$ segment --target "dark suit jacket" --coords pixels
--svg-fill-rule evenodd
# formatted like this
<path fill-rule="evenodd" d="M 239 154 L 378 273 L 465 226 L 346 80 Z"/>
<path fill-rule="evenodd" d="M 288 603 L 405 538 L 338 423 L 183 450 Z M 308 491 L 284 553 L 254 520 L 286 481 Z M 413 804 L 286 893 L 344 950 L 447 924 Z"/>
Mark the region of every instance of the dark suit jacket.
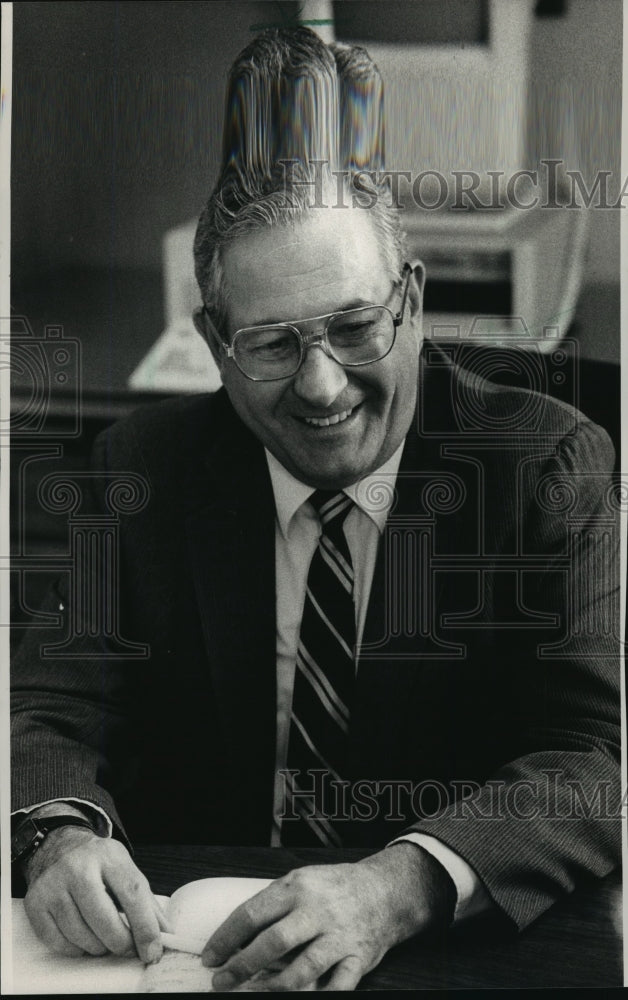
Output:
<path fill-rule="evenodd" d="M 457 369 L 436 349 L 427 348 L 423 357 L 416 423 L 407 435 L 393 507 L 379 548 L 351 723 L 351 778 L 388 784 L 367 786 L 370 804 L 346 826 L 345 843 L 380 847 L 410 826 L 438 836 L 472 864 L 498 906 L 522 928 L 585 873 L 606 874 L 619 859 L 619 654 L 617 636 L 616 512 L 608 482 L 614 456 L 607 435 L 576 411 L 545 397 L 492 385 Z M 103 806 L 132 841 L 249 844 L 269 844 L 275 744 L 275 668 L 274 501 L 262 446 L 235 415 L 223 390 L 214 395 L 178 399 L 141 410 L 97 441 L 92 498 L 79 513 L 93 519 L 105 510 L 106 471 L 145 476 L 148 501 L 141 511 L 119 515 L 109 564 L 119 579 L 121 638 L 151 647 L 143 658 L 109 658 L 121 643 L 80 632 L 81 610 L 69 575 L 63 576 L 45 606 L 73 635 L 73 658 L 39 655 L 43 644 L 60 641 L 64 631 L 32 629 L 13 662 L 13 758 L 14 808 L 53 797 L 81 797 Z M 401 814 L 389 805 L 393 782 L 400 793 Z"/>

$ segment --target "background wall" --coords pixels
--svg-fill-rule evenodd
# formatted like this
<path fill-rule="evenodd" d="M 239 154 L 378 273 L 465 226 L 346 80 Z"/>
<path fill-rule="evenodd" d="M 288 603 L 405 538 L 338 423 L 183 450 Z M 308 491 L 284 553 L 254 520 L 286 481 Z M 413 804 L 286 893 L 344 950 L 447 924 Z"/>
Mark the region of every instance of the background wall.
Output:
<path fill-rule="evenodd" d="M 559 18 L 543 18 L 534 20 L 530 48 L 528 119 L 528 144 L 530 161 L 535 164 L 542 157 L 563 157 L 568 169 L 581 169 L 591 184 L 597 170 L 611 170 L 614 176 L 609 180 L 610 202 L 617 198 L 621 189 L 622 11 L 622 0 L 569 0 L 566 16 Z M 620 211 L 595 211 L 590 214 L 591 240 L 589 258 L 589 276 L 592 281 L 619 281 L 618 258 Z"/>
<path fill-rule="evenodd" d="M 16 4 L 14 9 L 13 262 L 15 280 L 53 266 L 84 265 L 160 268 L 161 238 L 165 230 L 198 212 L 214 181 L 218 158 L 225 77 L 231 61 L 251 36 L 250 26 L 263 20 L 265 4 L 250 2 L 178 2 L 160 3 L 65 2 Z"/>
<path fill-rule="evenodd" d="M 583 172 L 590 190 L 597 170 L 612 171 L 608 186 L 610 204 L 617 199 L 621 190 L 622 0 L 569 0 L 565 17 L 536 19 L 533 24 L 530 48 L 528 115 L 528 146 L 530 163 L 535 166 L 540 157 L 564 158 L 567 169 L 578 169 Z M 619 258 L 621 210 L 588 210 L 589 236 L 585 282 L 579 306 L 579 334 L 582 351 L 589 356 L 619 362 L 620 300 Z M 622 201 L 628 209 L 628 197 Z"/>
<path fill-rule="evenodd" d="M 18 3 L 14 7 L 12 262 L 15 306 L 39 322 L 61 322 L 76 332 L 97 321 L 111 372 L 116 373 L 115 341 L 125 316 L 138 341 L 127 349 L 141 353 L 162 328 L 161 240 L 166 229 L 197 215 L 214 180 L 218 160 L 224 84 L 229 63 L 259 25 L 280 18 L 282 5 L 269 2 L 179 2 Z M 523 166 L 532 165 L 542 156 L 562 156 L 570 167 L 582 167 L 592 180 L 596 169 L 614 170 L 614 190 L 620 190 L 621 0 L 566 0 L 564 16 L 532 18 L 526 49 L 527 100 L 504 148 L 509 157 L 519 142 Z M 583 343 L 591 357 L 618 359 L 619 299 L 619 212 L 592 211 L 587 287 L 582 310 Z M 452 155 L 416 126 L 416 109 L 422 98 L 392 78 L 395 53 L 381 59 L 384 76 L 389 76 L 388 111 L 391 159 L 441 169 Z M 452 129 L 442 140 L 479 153 L 486 145 L 477 134 L 485 110 L 480 100 L 476 119 L 460 114 L 453 93 L 446 100 L 436 87 L 431 99 L 451 117 Z M 496 0 L 509 13 L 527 0 Z M 420 57 L 405 49 L 405 59 L 411 63 Z M 459 169 L 479 164 L 456 162 Z"/>

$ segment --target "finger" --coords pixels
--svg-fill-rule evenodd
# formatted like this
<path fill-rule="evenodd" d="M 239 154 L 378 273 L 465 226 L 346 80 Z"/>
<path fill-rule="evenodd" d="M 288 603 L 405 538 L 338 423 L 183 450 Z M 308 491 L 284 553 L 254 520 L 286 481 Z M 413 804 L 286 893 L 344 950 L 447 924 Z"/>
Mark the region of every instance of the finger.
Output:
<path fill-rule="evenodd" d="M 59 929 L 53 916 L 47 912 L 40 912 L 38 916 L 37 925 L 32 921 L 38 935 L 50 949 L 56 953 L 70 957 L 78 957 L 84 954 L 83 950 L 75 944 L 69 941 Z"/>
<path fill-rule="evenodd" d="M 161 931 L 168 933 L 173 933 L 174 929 L 173 926 L 166 913 L 163 904 L 157 897 L 153 896 L 154 907 L 158 923 Z"/>
<path fill-rule="evenodd" d="M 261 933 L 247 946 L 230 959 L 214 976 L 213 983 L 216 990 L 232 988 L 262 972 L 270 970 L 273 964 L 277 963 L 289 953 L 307 943 L 307 937 L 303 929 L 291 915 Z M 282 963 L 280 971 L 284 968 Z"/>
<path fill-rule="evenodd" d="M 317 987 L 321 991 L 352 991 L 356 988 L 362 977 L 363 973 L 363 968 L 357 956 L 348 956 L 336 965 L 331 974 L 324 984 Z"/>
<path fill-rule="evenodd" d="M 266 986 L 273 991 L 300 991 L 316 983 L 337 961 L 338 955 L 336 949 L 332 950 L 334 944 L 328 939 L 318 938 L 300 952 L 290 964 L 278 974 L 266 980 Z"/>
<path fill-rule="evenodd" d="M 276 883 L 273 884 L 239 906 L 233 912 L 214 933 L 209 939 L 202 953 L 202 963 L 206 966 L 215 966 L 222 965 L 240 948 L 246 944 L 260 932 L 286 915 L 291 910 L 292 900 L 285 892 L 276 891 Z"/>
<path fill-rule="evenodd" d="M 63 895 L 56 900 L 54 906 L 54 918 L 58 928 L 68 941 L 78 946 L 82 951 L 95 956 L 106 954 L 108 950 L 107 946 L 97 937 L 86 923 L 71 896 Z"/>
<path fill-rule="evenodd" d="M 47 947 L 56 953 L 75 957 L 83 953 L 77 946 L 70 943 L 59 930 L 53 917 L 43 899 L 31 889 L 25 897 L 24 904 L 25 911 L 36 934 Z"/>
<path fill-rule="evenodd" d="M 158 924 L 161 931 L 170 934 L 174 934 L 174 928 L 168 916 L 165 911 L 163 904 L 155 897 L 153 897 L 154 905 L 154 909 Z M 129 926 L 128 921 L 124 913 L 121 913 L 121 916 L 127 926 Z"/>
<path fill-rule="evenodd" d="M 110 886 L 115 893 L 127 917 L 139 957 L 146 965 L 157 961 L 162 957 L 163 949 L 160 938 L 160 928 L 154 905 L 154 897 L 146 879 L 134 865 L 130 870 L 126 869 L 123 874 L 116 872 Z"/>
<path fill-rule="evenodd" d="M 123 921 L 115 905 L 101 880 L 89 880 L 83 885 L 80 894 L 74 892 L 73 897 L 84 920 L 96 936 L 107 948 L 109 952 L 119 956 L 135 952 L 132 934 Z"/>

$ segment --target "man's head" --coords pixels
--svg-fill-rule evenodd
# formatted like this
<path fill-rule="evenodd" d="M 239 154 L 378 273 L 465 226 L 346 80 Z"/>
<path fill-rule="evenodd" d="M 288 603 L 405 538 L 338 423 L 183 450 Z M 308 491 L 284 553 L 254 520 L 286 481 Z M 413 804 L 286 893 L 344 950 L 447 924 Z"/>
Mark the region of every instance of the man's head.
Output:
<path fill-rule="evenodd" d="M 221 177 L 200 220 L 195 243 L 196 272 L 206 309 L 197 324 L 207 338 L 233 405 L 243 421 L 286 468 L 301 481 L 320 488 L 340 488 L 351 484 L 383 464 L 403 441 L 412 420 L 415 407 L 421 327 L 422 267 L 409 276 L 403 321 L 395 328 L 393 345 L 386 357 L 355 367 L 344 365 L 327 354 L 320 340 L 306 349 L 298 372 L 269 382 L 249 379 L 224 349 L 240 329 L 270 323 L 293 323 L 305 335 L 321 333 L 325 327 L 324 316 L 361 305 L 387 305 L 391 317 L 401 309 L 403 255 L 398 218 L 385 191 L 366 178 L 361 185 L 371 192 L 352 202 L 352 186 L 345 181 L 342 200 L 349 208 L 339 208 L 338 178 L 323 170 L 322 205 L 316 202 L 311 184 L 298 183 L 313 177 L 306 163 L 286 180 L 286 169 L 244 170 L 231 164 Z"/>

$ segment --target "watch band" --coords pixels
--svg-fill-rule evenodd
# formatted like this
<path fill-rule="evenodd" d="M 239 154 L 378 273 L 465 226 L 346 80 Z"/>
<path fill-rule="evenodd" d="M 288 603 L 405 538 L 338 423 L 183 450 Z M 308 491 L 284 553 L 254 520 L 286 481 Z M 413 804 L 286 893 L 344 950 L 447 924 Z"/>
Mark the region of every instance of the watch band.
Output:
<path fill-rule="evenodd" d="M 85 818 L 70 814 L 36 818 L 27 816 L 18 825 L 11 837 L 11 862 L 26 860 L 41 844 L 50 831 L 60 827 L 72 825 L 85 828 L 95 832 L 93 825 Z"/>

